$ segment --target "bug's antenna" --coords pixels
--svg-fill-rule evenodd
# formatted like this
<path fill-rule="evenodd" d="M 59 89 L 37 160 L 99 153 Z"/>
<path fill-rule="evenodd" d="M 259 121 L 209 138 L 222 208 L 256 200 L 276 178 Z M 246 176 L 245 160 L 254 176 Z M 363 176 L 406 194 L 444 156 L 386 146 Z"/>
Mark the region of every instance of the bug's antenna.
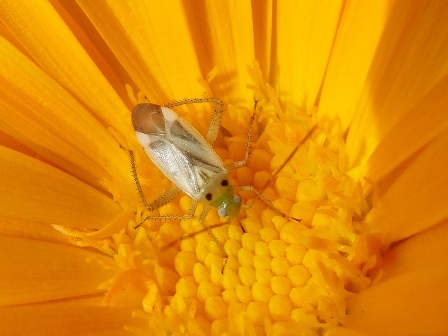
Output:
<path fill-rule="evenodd" d="M 309 131 L 303 139 L 298 143 L 294 149 L 288 156 L 282 164 L 274 172 L 271 177 L 265 184 L 261 190 L 262 191 L 264 191 L 267 187 L 267 186 L 272 180 L 286 165 L 293 156 L 294 156 L 301 146 L 304 143 L 309 139 L 314 131 L 317 127 L 315 124 Z"/>
<path fill-rule="evenodd" d="M 230 221 L 226 221 L 226 222 L 210 225 L 192 233 L 186 234 L 185 235 L 174 240 L 165 245 L 159 250 L 164 251 L 165 251 L 173 247 L 178 243 L 186 239 L 192 238 L 199 234 L 206 232 L 207 232 L 211 229 L 221 227 L 230 223 Z"/>
<path fill-rule="evenodd" d="M 284 217 L 288 217 L 293 219 L 297 221 L 301 220 L 287 215 L 282 212 L 270 204 L 262 198 L 262 194 L 270 184 L 273 180 L 283 169 L 290 160 L 297 152 L 303 143 L 305 143 L 311 136 L 318 126 L 314 125 L 309 131 L 303 139 L 298 143 L 294 149 L 288 156 L 280 166 L 276 169 L 268 180 L 264 184 L 261 189 L 257 190 L 256 195 L 251 201 L 251 203 L 258 199 L 267 204 L 271 208 L 282 215 Z M 247 205 L 250 207 L 250 204 Z"/>
<path fill-rule="evenodd" d="M 238 218 L 237 219 L 238 223 L 241 228 L 243 233 L 244 233 L 248 232 L 246 230 Z"/>
<path fill-rule="evenodd" d="M 167 250 L 173 247 L 177 244 L 185 239 L 193 238 L 194 237 L 199 234 L 206 232 L 211 233 L 211 229 L 221 227 L 226 225 L 230 223 L 230 221 L 226 221 L 226 222 L 205 226 L 200 230 L 192 233 L 190 233 L 178 238 L 163 246 L 160 250 L 162 252 Z M 222 265 L 221 273 L 224 273 L 225 266 L 226 266 L 228 258 L 229 258 L 223 247 L 221 246 L 224 254 L 223 259 L 224 257 L 223 267 Z M 218 241 L 215 242 L 219 243 Z"/>

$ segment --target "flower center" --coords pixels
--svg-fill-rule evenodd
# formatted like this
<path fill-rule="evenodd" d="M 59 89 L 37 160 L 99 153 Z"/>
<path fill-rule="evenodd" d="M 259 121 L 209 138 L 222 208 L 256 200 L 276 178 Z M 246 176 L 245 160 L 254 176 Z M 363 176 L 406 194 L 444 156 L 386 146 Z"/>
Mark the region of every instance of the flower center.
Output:
<path fill-rule="evenodd" d="M 366 241 L 361 222 L 368 209 L 359 181 L 351 177 L 351 168 L 345 159 L 343 131 L 337 122 L 320 121 L 309 140 L 302 144 L 297 151 L 259 197 L 251 191 L 241 191 L 243 208 L 238 219 L 226 223 L 214 210 L 210 211 L 204 224 L 210 226 L 222 247 L 218 246 L 197 219 L 177 221 L 149 221 L 134 231 L 133 226 L 141 221 L 141 213 L 128 225 L 128 229 L 114 235 L 113 239 L 117 245 L 116 262 L 121 270 L 110 285 L 106 303 L 136 305 L 141 302 L 139 309 L 149 321 L 148 328 L 156 328 L 158 333 L 189 332 L 193 334 L 263 334 L 268 327 L 275 334 L 320 334 L 328 328 L 339 325 L 346 315 L 347 299 L 367 287 L 371 283 L 365 272 L 372 266 L 372 256 L 367 249 L 360 249 Z M 314 111 L 300 111 L 289 106 L 284 112 L 273 96 L 270 87 L 262 83 L 256 83 L 254 91 L 258 98 L 256 134 L 247 166 L 236 169 L 232 172 L 233 185 L 249 185 L 260 190 L 315 123 Z M 239 160 L 244 154 L 242 143 L 245 128 L 224 119 L 223 125 L 234 137 L 218 141 L 218 152 L 223 160 Z M 160 208 L 160 214 L 186 214 L 191 202 L 186 195 Z M 247 120 L 254 111 L 248 111 L 242 119 Z M 223 246 L 228 258 L 223 257 Z M 186 234 L 192 235 L 180 240 Z"/>

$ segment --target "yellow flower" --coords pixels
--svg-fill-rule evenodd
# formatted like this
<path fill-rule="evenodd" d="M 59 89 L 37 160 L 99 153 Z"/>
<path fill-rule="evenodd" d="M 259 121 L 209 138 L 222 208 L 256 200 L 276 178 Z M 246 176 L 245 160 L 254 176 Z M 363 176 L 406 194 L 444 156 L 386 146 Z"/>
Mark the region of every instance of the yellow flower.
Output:
<path fill-rule="evenodd" d="M 439 335 L 448 334 L 445 322 L 448 272 L 447 224 L 448 178 L 447 132 L 448 80 L 448 10 L 444 2 L 394 2 L 290 1 L 242 3 L 237 1 L 183 2 L 132 1 L 22 2 L 1 0 L 0 5 L 0 156 L 0 273 L 1 335 L 68 335 L 158 335 L 188 333 L 194 335 Z M 166 178 L 152 165 L 136 141 L 129 112 L 143 98 L 162 105 L 174 100 L 214 96 L 223 100 L 226 106 L 222 131 L 214 147 L 227 163 L 243 158 L 248 122 L 258 100 L 249 165 L 231 172 L 234 184 L 261 187 L 274 175 L 261 200 L 248 192 L 242 192 L 244 205 L 239 221 L 224 222 L 211 210 L 206 220 L 222 246 L 213 241 L 197 220 L 180 221 L 142 220 L 147 214 L 139 201 L 125 148 L 135 150 L 137 168 L 147 200 L 153 200 L 170 186 Z M 205 104 L 175 109 L 204 134 L 207 130 L 212 108 Z M 159 209 L 160 216 L 186 214 L 191 202 L 185 195 Z M 295 147 L 298 151 L 278 174 L 274 173 Z M 315 123 L 317 127 L 306 142 L 296 147 Z M 221 247 L 229 255 L 225 262 Z"/>

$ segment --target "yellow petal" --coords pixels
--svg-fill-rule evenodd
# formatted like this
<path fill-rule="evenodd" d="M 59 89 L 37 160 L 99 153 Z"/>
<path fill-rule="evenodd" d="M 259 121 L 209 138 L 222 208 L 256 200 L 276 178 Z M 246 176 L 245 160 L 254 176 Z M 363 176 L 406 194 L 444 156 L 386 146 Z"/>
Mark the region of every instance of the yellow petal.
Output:
<path fill-rule="evenodd" d="M 253 107 L 253 93 L 246 86 L 250 81 L 246 66 L 254 61 L 254 36 L 252 22 L 252 9 L 249 1 L 230 0 L 232 1 L 208 1 L 205 6 L 204 10 L 208 21 L 208 26 L 204 27 L 205 31 L 209 30 L 210 36 L 206 39 L 207 47 L 210 48 L 211 64 L 213 64 L 218 68 L 218 72 L 223 75 L 219 79 L 223 80 L 224 87 L 220 89 L 216 92 L 230 103 L 245 103 Z"/>
<path fill-rule="evenodd" d="M 104 291 L 98 289 L 98 284 L 109 279 L 114 274 L 110 270 L 106 270 L 100 266 L 99 262 L 111 264 L 113 259 L 87 250 L 65 245 L 34 240 L 0 236 L 0 240 L 3 251 L 0 255 L 0 272 L 1 276 L 0 283 L 1 290 L 0 295 L 0 306 L 27 304 L 87 296 L 98 295 Z M 90 263 L 86 260 L 90 257 Z"/>
<path fill-rule="evenodd" d="M 445 264 L 448 257 L 448 250 L 446 242 L 448 235 L 448 226 L 446 222 L 427 231 L 409 239 L 397 246 L 386 254 L 383 266 L 383 277 L 375 284 L 355 296 L 348 308 L 348 320 L 343 324 L 358 331 L 368 331 L 368 335 L 448 335 L 448 325 L 445 320 L 448 315 L 447 303 L 448 299 L 448 269 Z"/>
<path fill-rule="evenodd" d="M 273 60 L 272 68 L 276 70 L 270 76 L 274 86 L 281 102 L 290 102 L 297 106 L 309 111 L 317 104 L 317 99 L 327 67 L 342 8 L 342 1 L 321 2 L 311 1 L 279 1 L 275 19 L 276 29 L 273 48 L 276 56 Z"/>
<path fill-rule="evenodd" d="M 7 218 L 0 218 L 0 236 L 8 236 L 13 237 L 35 239 L 33 240 L 52 242 L 63 243 L 67 243 L 67 236 L 57 231 L 51 226 L 35 222 L 26 221 L 17 219 Z"/>
<path fill-rule="evenodd" d="M 356 114 L 347 137 L 347 150 L 350 162 L 358 163 L 364 163 L 381 140 L 382 136 L 391 130 L 399 120 L 405 120 L 406 116 L 412 112 L 417 113 L 413 108 L 430 94 L 434 87 L 448 75 L 448 45 L 446 41 L 448 37 L 448 8 L 444 2 L 404 2 L 396 1 L 390 11 L 387 23 L 376 50 L 376 54 L 373 60 L 356 108 Z"/>
<path fill-rule="evenodd" d="M 3 24 L 7 26 L 24 46 L 27 51 L 44 70 L 49 75 L 64 86 L 72 95 L 81 101 L 83 105 L 88 106 L 90 112 L 96 116 L 105 124 L 124 134 L 129 120 L 126 116 L 128 109 L 123 103 L 123 99 L 127 99 L 127 94 L 123 87 L 118 87 L 122 95 L 120 99 L 115 90 L 104 76 L 68 26 L 50 2 L 30 2 L 2 1 L 0 5 L 0 18 Z"/>
<path fill-rule="evenodd" d="M 373 336 L 367 332 L 365 332 L 354 330 L 350 328 L 344 327 L 338 327 L 336 328 L 332 328 L 325 332 L 323 336 Z"/>
<path fill-rule="evenodd" d="M 386 235 L 391 243 L 409 237 L 442 221 L 448 217 L 448 209 L 446 201 L 448 197 L 448 175 L 445 170 L 448 165 L 448 156 L 446 152 L 448 145 L 448 131 L 439 136 L 425 148 L 409 160 L 408 167 L 398 176 L 394 176 L 395 181 L 379 199 L 377 203 L 368 214 L 365 220 L 366 228 L 371 232 L 380 232 Z"/>
<path fill-rule="evenodd" d="M 78 180 L 42 162 L 7 148 L 0 146 L 0 192 L 3 196 L 0 205 L 0 212 L 2 216 L 44 223 L 64 224 L 70 226 L 93 228 L 100 228 L 115 217 L 120 211 L 120 207 L 107 196 Z"/>
<path fill-rule="evenodd" d="M 383 32 L 390 4 L 389 0 L 379 0 L 377 1 L 350 1 L 345 3 L 331 54 L 319 104 L 319 114 L 340 119 L 344 130 L 348 127 L 354 116 L 358 102 L 359 96 L 365 84 L 365 80 L 375 54 L 378 42 Z"/>
<path fill-rule="evenodd" d="M 254 31 L 255 59 L 259 62 L 262 74 L 263 74 L 268 78 L 270 75 L 271 67 L 273 66 L 271 63 L 271 54 L 273 46 L 272 43 L 274 36 L 273 26 L 274 22 L 274 9 L 272 4 L 272 0 L 267 0 L 262 3 L 258 2 L 255 6 L 252 6 L 252 16 Z"/>
<path fill-rule="evenodd" d="M 0 36 L 0 88 L 4 94 L 0 95 L 0 129 L 18 142 L 24 144 L 17 149 L 24 147 L 35 156 L 46 160 L 98 188 L 102 188 L 100 182 L 110 182 L 117 177 L 130 180 L 128 160 L 125 153 L 102 125 L 77 101 L 63 88 L 7 41 Z M 8 141 L 15 147 L 15 143 Z"/>
<path fill-rule="evenodd" d="M 160 2 L 156 1 L 78 1 L 81 7 L 137 85 L 150 101 L 165 103 L 170 100 L 201 96 L 203 89 L 196 80 L 202 76 L 188 27 L 189 23 L 179 2 L 175 1 Z M 211 68 L 204 69 L 207 73 Z"/>
<path fill-rule="evenodd" d="M 407 114 L 403 115 L 382 138 L 368 160 L 361 175 L 366 177 L 369 181 L 368 183 L 373 183 L 379 186 L 383 192 L 393 183 L 396 177 L 401 171 L 406 169 L 408 164 L 413 160 L 412 156 L 418 156 L 420 151 L 438 136 L 443 133 L 446 133 L 448 128 L 448 121 L 446 107 L 448 104 L 448 97 L 446 93 L 448 86 L 448 76 L 436 85 L 430 93 L 420 102 L 412 107 Z"/>
<path fill-rule="evenodd" d="M 135 321 L 131 316 L 131 311 L 129 308 L 115 307 L 103 307 L 84 305 L 73 306 L 61 304 L 46 304 L 41 306 L 33 307 L 23 306 L 0 309 L 0 323 L 3 335 L 22 335 L 45 336 L 51 335 L 82 336 L 98 336 L 102 335 L 119 336 L 131 336 L 136 334 L 125 329 L 125 326 L 137 325 Z"/>

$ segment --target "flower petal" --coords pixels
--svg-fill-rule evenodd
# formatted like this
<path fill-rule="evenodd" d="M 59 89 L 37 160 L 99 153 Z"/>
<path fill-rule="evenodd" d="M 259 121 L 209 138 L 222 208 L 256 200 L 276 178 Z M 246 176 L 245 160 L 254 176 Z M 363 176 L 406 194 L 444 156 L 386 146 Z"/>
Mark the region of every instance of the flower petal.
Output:
<path fill-rule="evenodd" d="M 347 137 L 347 150 L 350 162 L 357 164 L 364 163 L 381 140 L 382 136 L 391 130 L 399 120 L 404 120 L 410 112 L 414 112 L 413 107 L 427 97 L 431 92 L 448 74 L 448 24 L 448 8 L 444 2 L 408 2 L 396 1 L 390 9 L 390 13 L 367 78 L 356 108 L 356 115 Z"/>
<path fill-rule="evenodd" d="M 127 100 L 127 96 L 120 98 L 111 85 L 103 75 L 81 44 L 50 2 L 35 3 L 31 2 L 1 1 L 0 6 L 0 19 L 14 34 L 45 72 L 65 87 L 69 92 L 83 103 L 95 115 L 103 122 L 121 133 L 126 135 L 126 129 L 129 125 L 128 109 L 123 103 L 122 98 Z M 124 88 L 117 88 L 125 94 Z"/>
<path fill-rule="evenodd" d="M 354 116 L 358 102 L 360 94 L 365 84 L 365 80 L 375 54 L 378 42 L 382 35 L 390 4 L 390 0 L 380 0 L 376 1 L 350 1 L 345 3 L 331 55 L 319 104 L 319 114 L 334 118 L 340 118 L 344 130 L 348 127 Z"/>
<path fill-rule="evenodd" d="M 24 145 L 18 148 L 29 147 L 25 152 L 51 163 L 98 188 L 104 188 L 99 182 L 112 184 L 115 179 L 131 180 L 128 161 L 125 152 L 119 148 L 118 144 L 99 122 L 92 117 L 88 111 L 66 91 L 62 87 L 0 35 L 0 88 L 3 93 L 0 97 L 0 129 L 18 142 Z M 17 144 L 7 140 L 2 144 L 9 143 L 17 149 Z"/>
<path fill-rule="evenodd" d="M 364 171 L 361 175 L 366 177 L 369 181 L 381 186 L 382 194 L 388 188 L 390 183 L 394 181 L 394 176 L 397 176 L 401 170 L 407 167 L 406 160 L 412 161 L 412 156 L 415 155 L 442 133 L 447 132 L 448 126 L 448 121 L 446 109 L 448 105 L 448 97 L 446 93 L 448 86 L 448 76 L 436 85 L 430 93 L 423 100 L 416 104 L 393 126 L 389 132 L 385 133 L 365 165 Z"/>
<path fill-rule="evenodd" d="M 81 336 L 103 335 L 118 336 L 130 336 L 135 334 L 126 330 L 124 326 L 136 325 L 136 321 L 131 316 L 131 309 L 122 307 L 107 307 L 75 305 L 53 304 L 47 304 L 45 305 L 30 307 L 26 306 L 3 308 L 0 311 L 0 323 L 3 335 L 22 335 L 45 336 L 50 335 Z"/>
<path fill-rule="evenodd" d="M 97 289 L 99 283 L 106 281 L 113 276 L 113 272 L 105 269 L 99 263 L 112 263 L 113 259 L 87 250 L 65 245 L 34 240 L 11 237 L 0 237 L 0 243 L 3 250 L 0 256 L 0 286 L 2 290 L 0 294 L 0 306 L 18 305 L 95 295 L 102 294 L 102 290 Z M 87 258 L 91 258 L 91 262 L 87 262 Z"/>
<path fill-rule="evenodd" d="M 0 236 L 6 236 L 32 239 L 42 241 L 61 243 L 67 243 L 67 236 L 57 231 L 51 226 L 47 225 L 43 225 L 39 223 L 21 220 L 9 218 L 0 218 Z"/>
<path fill-rule="evenodd" d="M 81 7 L 138 86 L 150 101 L 164 103 L 168 100 L 179 99 L 186 97 L 199 97 L 203 91 L 197 80 L 202 74 L 197 60 L 191 35 L 189 33 L 188 23 L 180 3 L 176 1 L 167 2 L 149 1 L 78 1 Z"/>
<path fill-rule="evenodd" d="M 354 330 L 350 328 L 344 327 L 335 327 L 337 328 L 332 328 L 328 330 L 324 333 L 324 336 L 371 336 L 373 335 L 360 331 Z"/>
<path fill-rule="evenodd" d="M 390 242 L 399 241 L 434 225 L 448 218 L 448 208 L 446 202 L 448 198 L 448 175 L 445 170 L 448 165 L 448 155 L 445 154 L 448 147 L 448 132 L 444 132 L 413 158 L 409 165 L 400 176 L 393 176 L 394 182 L 380 198 L 366 217 L 365 222 L 368 231 L 384 233 Z"/>
<path fill-rule="evenodd" d="M 272 65 L 275 70 L 270 75 L 271 81 L 279 94 L 280 101 L 289 102 L 308 111 L 316 105 L 322 82 L 328 65 L 328 61 L 332 48 L 342 8 L 342 1 L 321 2 L 311 1 L 279 1 L 275 20 L 276 38 L 272 43 L 276 44 L 273 48 L 276 55 Z"/>
<path fill-rule="evenodd" d="M 448 226 L 446 222 L 427 231 L 409 239 L 389 251 L 384 260 L 383 267 L 384 274 L 380 281 L 355 296 L 350 306 L 347 321 L 343 324 L 357 330 L 368 330 L 370 335 L 448 335 L 448 325 L 445 320 L 448 315 L 448 307 L 446 303 L 448 299 L 448 268 L 444 266 L 448 257 L 448 246 L 445 241 L 448 236 Z"/>
<path fill-rule="evenodd" d="M 232 1 L 208 1 L 205 6 L 205 14 L 208 21 L 208 26 L 204 29 L 210 31 L 210 36 L 206 41 L 211 53 L 211 63 L 217 67 L 220 75 L 222 72 L 225 83 L 220 82 L 221 89 L 217 88 L 217 94 L 222 95 L 225 100 L 233 104 L 238 103 L 245 103 L 253 107 L 253 92 L 247 88 L 247 83 L 251 82 L 247 69 L 247 65 L 252 63 L 255 57 L 254 50 L 254 37 L 252 21 L 252 10 L 250 1 L 230 0 Z"/>
<path fill-rule="evenodd" d="M 0 216 L 44 223 L 61 224 L 72 226 L 90 228 L 100 228 L 114 218 L 120 211 L 120 207 L 107 196 L 78 180 L 42 162 L 7 148 L 0 146 L 0 192 L 3 196 L 0 205 Z"/>

